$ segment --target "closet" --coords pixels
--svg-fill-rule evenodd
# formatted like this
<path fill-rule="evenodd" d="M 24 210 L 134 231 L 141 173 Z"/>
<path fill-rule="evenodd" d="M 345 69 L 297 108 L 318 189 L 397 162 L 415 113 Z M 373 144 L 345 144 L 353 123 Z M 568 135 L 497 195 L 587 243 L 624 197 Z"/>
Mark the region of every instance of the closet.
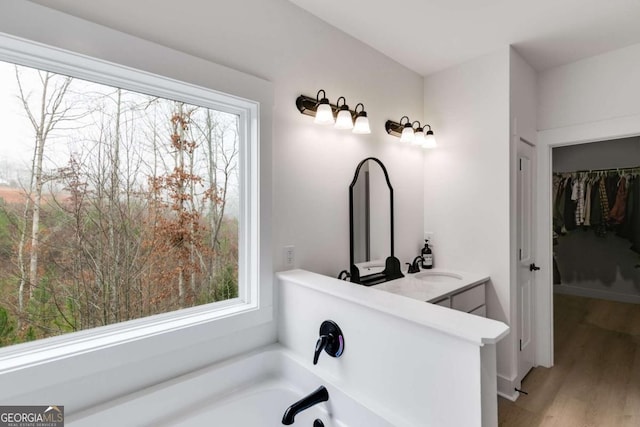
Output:
<path fill-rule="evenodd" d="M 554 242 L 554 292 L 621 301 L 640 303 L 640 136 L 615 140 L 553 148 L 553 177 L 552 206 Z"/>

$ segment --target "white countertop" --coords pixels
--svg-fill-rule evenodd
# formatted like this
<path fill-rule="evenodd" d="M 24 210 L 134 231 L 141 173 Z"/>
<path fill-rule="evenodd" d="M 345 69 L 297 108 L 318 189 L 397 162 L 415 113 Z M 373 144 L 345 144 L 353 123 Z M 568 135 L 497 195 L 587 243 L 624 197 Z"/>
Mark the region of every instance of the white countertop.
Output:
<path fill-rule="evenodd" d="M 404 273 L 405 277 L 376 285 L 370 287 L 373 289 L 381 290 L 426 302 L 433 302 L 446 295 L 454 293 L 474 286 L 489 280 L 489 277 L 481 274 L 439 269 L 421 270 L 419 273 L 411 274 Z"/>

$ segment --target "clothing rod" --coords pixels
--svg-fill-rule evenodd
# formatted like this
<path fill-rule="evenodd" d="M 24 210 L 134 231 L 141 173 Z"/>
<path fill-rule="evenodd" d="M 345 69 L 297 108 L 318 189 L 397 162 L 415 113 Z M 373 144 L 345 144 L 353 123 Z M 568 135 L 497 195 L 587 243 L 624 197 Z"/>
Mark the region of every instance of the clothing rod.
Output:
<path fill-rule="evenodd" d="M 640 170 L 640 166 L 635 166 L 633 167 L 610 168 L 602 169 L 589 169 L 572 171 L 556 172 L 552 172 L 555 174 L 578 173 L 604 172 L 614 172 L 623 171 L 623 172 L 627 171 L 631 171 Z"/>

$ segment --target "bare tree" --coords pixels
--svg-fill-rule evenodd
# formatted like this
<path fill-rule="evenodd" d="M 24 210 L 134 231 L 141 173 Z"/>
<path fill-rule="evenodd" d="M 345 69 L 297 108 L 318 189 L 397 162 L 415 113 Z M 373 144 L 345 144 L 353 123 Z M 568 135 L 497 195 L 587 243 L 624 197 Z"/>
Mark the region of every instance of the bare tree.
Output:
<path fill-rule="evenodd" d="M 33 288 L 38 285 L 38 263 L 40 214 L 42 199 L 43 185 L 46 179 L 43 169 L 43 162 L 46 142 L 52 132 L 62 121 L 78 119 L 78 115 L 73 114 L 73 107 L 64 102 L 73 78 L 60 76 L 44 71 L 38 71 L 40 83 L 40 98 L 35 109 L 30 104 L 30 93 L 25 93 L 20 76 L 19 69 L 16 65 L 15 72 L 19 93 L 19 97 L 35 134 L 35 143 L 32 161 L 32 173 L 23 216 L 24 225 L 18 247 L 18 260 L 20 273 L 19 296 L 19 311 L 23 312 L 24 306 L 25 283 L 29 285 L 29 298 L 33 293 Z M 26 230 L 28 221 L 29 211 L 31 211 L 31 226 L 29 254 L 30 258 L 28 279 L 26 275 L 26 270 L 24 253 L 27 236 Z"/>
<path fill-rule="evenodd" d="M 212 293 L 216 293 L 216 278 L 220 265 L 224 260 L 220 256 L 221 248 L 220 235 L 223 224 L 228 197 L 230 183 L 233 175 L 237 172 L 238 142 L 238 119 L 231 120 L 227 117 L 219 118 L 217 112 L 207 109 L 205 113 L 203 123 L 193 122 L 198 130 L 202 145 L 206 147 L 206 157 L 208 185 L 205 197 L 208 202 L 209 249 L 214 256 L 209 256 L 208 269 L 208 283 Z"/>

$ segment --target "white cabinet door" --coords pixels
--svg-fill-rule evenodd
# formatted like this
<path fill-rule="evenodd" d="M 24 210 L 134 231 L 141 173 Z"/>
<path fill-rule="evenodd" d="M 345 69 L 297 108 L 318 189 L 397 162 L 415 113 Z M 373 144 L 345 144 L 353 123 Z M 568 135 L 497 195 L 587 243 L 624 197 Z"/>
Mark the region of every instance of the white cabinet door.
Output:
<path fill-rule="evenodd" d="M 482 284 L 457 294 L 451 296 L 451 308 L 466 312 L 470 312 L 485 304 L 485 285 Z"/>

